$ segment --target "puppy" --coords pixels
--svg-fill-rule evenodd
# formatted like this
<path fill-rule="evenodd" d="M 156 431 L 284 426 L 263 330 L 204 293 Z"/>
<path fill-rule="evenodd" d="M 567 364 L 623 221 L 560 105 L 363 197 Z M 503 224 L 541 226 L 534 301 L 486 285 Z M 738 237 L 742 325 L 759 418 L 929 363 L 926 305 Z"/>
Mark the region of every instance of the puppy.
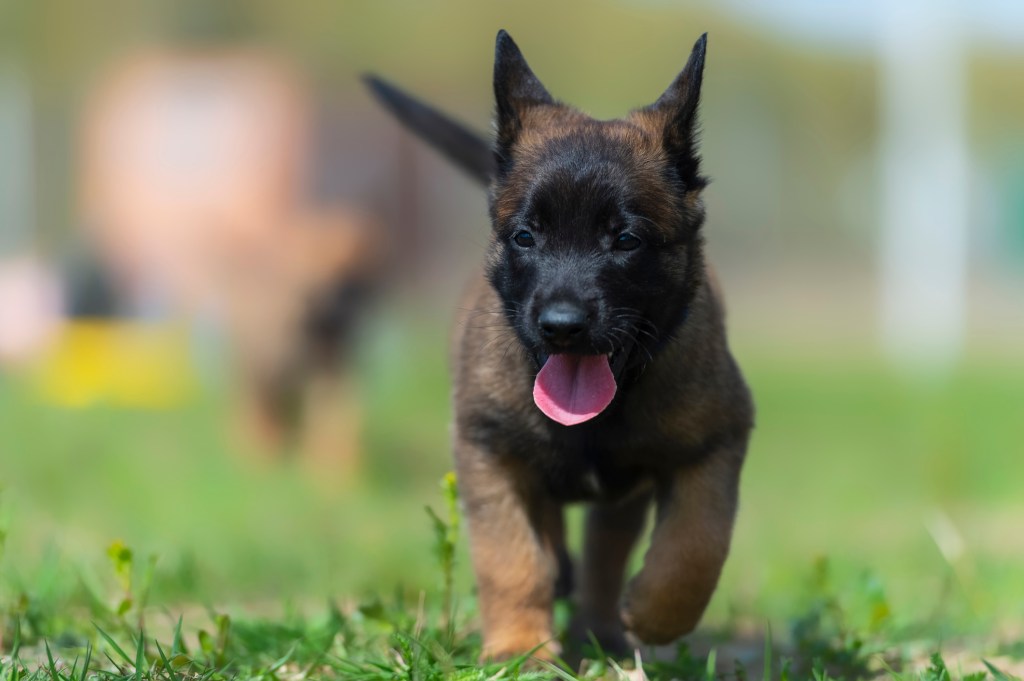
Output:
<path fill-rule="evenodd" d="M 494 144 L 383 81 L 369 76 L 370 89 L 399 119 L 489 188 L 491 236 L 483 270 L 468 289 L 453 338 L 455 464 L 468 523 L 482 619 L 485 659 L 531 652 L 542 658 L 560 653 L 552 631 L 552 599 L 572 589 L 571 563 L 564 544 L 563 507 L 571 502 L 589 502 L 571 635 L 578 643 L 592 633 L 606 650 L 622 651 L 632 636 L 648 644 L 664 644 L 694 629 L 710 600 L 728 552 L 736 508 L 740 472 L 753 422 L 752 398 L 727 347 L 720 297 L 704 264 L 701 234 L 704 186 L 697 146 L 697 116 L 707 36 L 699 38 L 684 69 L 657 101 L 618 120 L 598 121 L 552 98 L 504 30 L 497 35 L 494 77 L 497 134 Z M 641 569 L 623 589 L 627 561 L 652 505 L 656 508 L 653 535 Z"/>

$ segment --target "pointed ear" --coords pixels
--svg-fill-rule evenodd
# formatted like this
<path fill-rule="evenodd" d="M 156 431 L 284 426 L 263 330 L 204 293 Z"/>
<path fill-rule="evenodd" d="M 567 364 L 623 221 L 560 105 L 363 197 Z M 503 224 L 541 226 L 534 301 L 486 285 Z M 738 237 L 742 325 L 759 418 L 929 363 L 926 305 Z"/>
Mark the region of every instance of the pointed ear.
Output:
<path fill-rule="evenodd" d="M 706 51 L 707 35 L 705 32 L 696 42 L 685 67 L 658 100 L 648 109 L 662 116 L 664 121 L 664 142 L 666 150 L 676 160 L 681 177 L 688 188 L 699 189 L 706 185 L 706 179 L 699 176 L 699 157 L 697 153 L 697 115 Z"/>
<path fill-rule="evenodd" d="M 494 71 L 494 88 L 497 110 L 498 151 L 501 153 L 508 150 L 514 142 L 521 128 L 523 111 L 532 106 L 554 104 L 554 100 L 530 68 L 517 45 L 506 31 L 500 30 L 497 35 L 496 41 Z"/>
<path fill-rule="evenodd" d="M 489 185 L 495 174 L 495 160 L 490 140 L 472 131 L 453 119 L 383 80 L 371 75 L 364 75 L 364 82 L 381 104 L 409 129 L 447 157 L 479 183 Z"/>

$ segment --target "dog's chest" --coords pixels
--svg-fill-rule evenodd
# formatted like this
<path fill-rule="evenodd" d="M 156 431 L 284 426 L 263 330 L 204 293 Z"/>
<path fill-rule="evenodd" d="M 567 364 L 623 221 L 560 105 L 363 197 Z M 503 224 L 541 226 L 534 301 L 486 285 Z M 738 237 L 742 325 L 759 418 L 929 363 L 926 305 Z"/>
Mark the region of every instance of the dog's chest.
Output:
<path fill-rule="evenodd" d="M 564 501 L 604 500 L 614 501 L 628 495 L 640 486 L 648 483 L 653 473 L 646 461 L 622 439 L 606 436 L 601 438 L 599 433 L 586 433 L 575 432 L 560 434 L 553 438 L 546 453 L 535 460 L 552 497 Z"/>

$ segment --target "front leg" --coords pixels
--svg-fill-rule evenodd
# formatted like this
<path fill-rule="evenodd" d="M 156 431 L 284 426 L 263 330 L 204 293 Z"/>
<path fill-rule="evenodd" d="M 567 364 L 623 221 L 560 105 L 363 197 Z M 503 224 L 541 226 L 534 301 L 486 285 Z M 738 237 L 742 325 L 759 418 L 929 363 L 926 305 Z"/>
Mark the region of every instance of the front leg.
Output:
<path fill-rule="evenodd" d="M 629 584 L 623 604 L 623 621 L 627 629 L 647 644 L 664 644 L 692 631 L 702 616 L 716 586 L 729 548 L 738 495 L 739 475 L 746 447 L 746 437 L 739 442 L 716 450 L 695 464 L 676 470 L 659 490 L 656 524 L 642 569 Z"/>
<path fill-rule="evenodd" d="M 561 508 L 545 495 L 538 484 L 523 467 L 503 461 L 474 444 L 459 439 L 456 443 L 456 465 L 461 496 L 468 522 L 471 556 L 477 581 L 484 640 L 482 658 L 499 659 L 515 656 L 536 649 L 534 657 L 551 658 L 559 653 L 558 644 L 553 640 L 552 611 L 561 538 Z"/>

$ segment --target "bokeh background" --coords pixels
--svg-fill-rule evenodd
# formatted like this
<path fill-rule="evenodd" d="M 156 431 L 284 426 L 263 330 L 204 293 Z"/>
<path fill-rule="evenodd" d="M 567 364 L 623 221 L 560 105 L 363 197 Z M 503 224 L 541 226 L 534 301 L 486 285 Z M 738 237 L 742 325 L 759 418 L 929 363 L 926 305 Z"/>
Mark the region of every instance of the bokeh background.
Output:
<path fill-rule="evenodd" d="M 702 112 L 710 252 L 727 294 L 731 343 L 751 383 L 759 408 L 732 556 L 708 618 L 712 623 L 789 617 L 820 560 L 870 594 L 885 589 L 894 616 L 998 630 L 1024 617 L 1024 5 L 1015 2 L 779 3 L 563 2 L 60 2 L 0 0 L 0 522 L 8 537 L 0 566 L 0 590 L 63 603 L 106 579 L 106 546 L 120 538 L 141 556 L 156 555 L 154 599 L 162 603 L 266 604 L 440 586 L 424 505 L 439 505 L 438 481 L 449 468 L 446 339 L 458 289 L 481 257 L 488 231 L 484 192 L 401 129 L 366 95 L 358 74 L 375 71 L 480 129 L 489 130 L 493 38 L 499 27 L 509 30 L 552 93 L 598 117 L 613 117 L 654 100 L 678 72 L 700 32 L 710 32 Z M 458 584 L 468 597 L 470 584 L 463 546 Z"/>

